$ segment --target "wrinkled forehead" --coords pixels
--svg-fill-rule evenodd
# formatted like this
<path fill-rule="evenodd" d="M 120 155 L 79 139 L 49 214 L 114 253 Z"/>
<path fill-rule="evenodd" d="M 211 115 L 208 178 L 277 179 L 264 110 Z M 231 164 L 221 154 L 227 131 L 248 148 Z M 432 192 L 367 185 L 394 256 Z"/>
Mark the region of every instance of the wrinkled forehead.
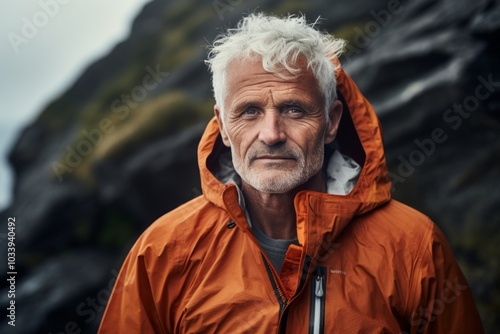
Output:
<path fill-rule="evenodd" d="M 290 101 L 294 100 L 306 102 L 309 105 L 317 104 L 323 106 L 324 100 L 323 95 L 311 70 L 304 64 L 296 74 L 292 73 L 285 69 L 275 73 L 266 70 L 260 59 L 240 59 L 230 63 L 227 69 L 228 71 L 226 90 L 226 95 L 224 101 L 225 106 L 230 109 L 243 101 L 249 103 L 252 101 L 257 101 L 266 97 L 275 97 L 279 96 Z"/>
<path fill-rule="evenodd" d="M 272 73 L 280 77 L 287 78 L 292 78 L 306 74 L 313 74 L 306 57 L 301 54 L 294 58 L 292 56 L 282 60 L 278 59 L 272 55 L 263 56 L 253 53 L 246 55 L 241 55 L 230 60 L 226 68 L 228 75 L 231 67 L 237 67 L 249 65 L 255 65 L 254 69 L 260 66 L 259 70 L 265 71 L 268 73 Z"/>
<path fill-rule="evenodd" d="M 267 64 L 266 61 L 258 57 L 253 57 L 249 58 L 238 58 L 231 61 L 226 68 L 226 93 L 229 93 L 235 85 L 246 84 L 270 81 L 285 84 L 303 84 L 311 87 L 318 90 L 319 86 L 317 79 L 314 75 L 313 71 L 308 67 L 306 59 L 298 59 L 286 65 L 278 64 Z"/>

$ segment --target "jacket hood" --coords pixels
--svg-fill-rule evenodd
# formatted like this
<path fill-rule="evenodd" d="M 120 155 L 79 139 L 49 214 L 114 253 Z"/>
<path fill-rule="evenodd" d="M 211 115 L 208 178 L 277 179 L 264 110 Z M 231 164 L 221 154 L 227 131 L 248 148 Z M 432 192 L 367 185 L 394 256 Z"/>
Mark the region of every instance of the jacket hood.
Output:
<path fill-rule="evenodd" d="M 297 205 L 301 198 L 307 198 L 309 208 L 324 215 L 325 202 L 329 208 L 334 208 L 341 217 L 332 217 L 337 226 L 323 226 L 328 230 L 335 230 L 334 234 L 338 235 L 348 222 L 355 216 L 366 213 L 389 201 L 391 197 L 391 183 L 386 164 L 381 129 L 378 119 L 372 106 L 361 93 L 351 78 L 339 67 L 336 74 L 338 95 L 343 104 L 343 112 L 336 139 L 334 143 L 341 153 L 351 158 L 361 166 L 361 170 L 354 188 L 346 195 L 334 195 L 309 191 L 302 191 L 297 194 L 295 201 L 297 214 L 299 214 Z M 216 176 L 220 163 L 220 159 L 230 151 L 222 142 L 215 116 L 209 123 L 201 140 L 198 149 L 198 159 L 203 193 L 205 198 L 217 206 L 229 211 L 235 219 L 244 217 L 238 203 L 231 202 L 230 197 L 238 198 L 236 186 L 232 184 L 223 184 Z M 331 147 L 324 151 L 331 151 Z M 302 240 L 299 234 L 299 242 Z"/>

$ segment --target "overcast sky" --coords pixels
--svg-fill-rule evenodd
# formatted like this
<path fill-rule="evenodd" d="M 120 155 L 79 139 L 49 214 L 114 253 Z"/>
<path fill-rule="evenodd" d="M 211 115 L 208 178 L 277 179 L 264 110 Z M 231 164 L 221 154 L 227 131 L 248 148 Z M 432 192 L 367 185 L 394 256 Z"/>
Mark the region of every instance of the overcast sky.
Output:
<path fill-rule="evenodd" d="M 0 210 L 9 203 L 13 179 L 6 163 L 6 157 L 21 128 L 34 119 L 47 103 L 63 92 L 82 72 L 88 65 L 111 50 L 114 45 L 127 37 L 133 19 L 148 0 L 127 0 L 113 1 L 91 0 L 4 0 L 0 6 L 0 50 L 1 54 L 0 71 L 0 87 L 2 94 L 2 107 L 0 113 Z"/>

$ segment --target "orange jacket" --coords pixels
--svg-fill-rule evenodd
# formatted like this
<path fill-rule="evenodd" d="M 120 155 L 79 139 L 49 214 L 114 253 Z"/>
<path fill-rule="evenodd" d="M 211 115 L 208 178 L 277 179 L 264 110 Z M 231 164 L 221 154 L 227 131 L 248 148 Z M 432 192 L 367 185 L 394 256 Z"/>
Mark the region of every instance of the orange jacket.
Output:
<path fill-rule="evenodd" d="M 482 333 L 483 329 L 469 288 L 442 233 L 426 216 L 390 198 L 391 184 L 385 161 L 380 125 L 372 107 L 349 77 L 340 69 L 337 74 L 339 95 L 344 103 L 344 113 L 337 139 L 341 152 L 353 158 L 363 167 L 354 189 L 346 196 L 306 191 L 299 192 L 295 199 L 297 233 L 300 246 L 290 245 L 280 274 L 276 272 L 254 237 L 238 200 L 236 185 L 224 185 L 214 176 L 218 155 L 224 150 L 215 119 L 210 122 L 200 143 L 198 152 L 203 194 L 160 218 L 146 230 L 133 247 L 123 265 L 101 323 L 100 333 L 378 333 Z"/>

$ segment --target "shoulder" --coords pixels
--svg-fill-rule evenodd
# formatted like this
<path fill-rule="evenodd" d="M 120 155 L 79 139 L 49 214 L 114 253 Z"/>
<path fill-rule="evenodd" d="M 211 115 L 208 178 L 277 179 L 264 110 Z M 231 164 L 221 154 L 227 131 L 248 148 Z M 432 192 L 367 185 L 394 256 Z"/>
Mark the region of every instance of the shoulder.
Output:
<path fill-rule="evenodd" d="M 446 267 L 455 266 L 456 262 L 451 249 L 445 236 L 438 227 L 429 217 L 410 207 L 395 200 L 391 201 L 373 211 L 358 217 L 353 220 L 343 236 L 343 241 L 350 244 L 351 248 L 358 252 L 371 254 L 367 260 L 373 264 L 377 263 L 384 266 L 388 265 L 392 267 L 398 275 L 402 275 L 409 279 L 414 275 L 421 277 L 435 275 L 437 265 Z M 380 262 L 372 260 L 380 257 Z"/>
<path fill-rule="evenodd" d="M 380 243 L 388 242 L 397 246 L 401 246 L 410 247 L 413 251 L 416 248 L 422 248 L 423 244 L 431 242 L 434 233 L 435 225 L 429 217 L 418 211 L 396 200 L 392 200 L 387 203 L 372 211 L 356 218 L 351 224 L 354 231 L 369 238 L 375 242 Z"/>
<path fill-rule="evenodd" d="M 342 237 L 338 242 L 346 245 L 351 255 L 345 255 L 358 263 L 362 263 L 378 273 L 384 268 L 389 268 L 387 279 L 396 280 L 403 285 L 411 280 L 415 274 L 422 275 L 420 263 L 428 263 L 431 258 L 429 250 L 431 249 L 434 242 L 436 226 L 427 216 L 414 209 L 394 200 L 392 200 L 386 204 L 368 213 L 357 217 L 352 220 Z M 408 291 L 407 287 L 401 290 Z"/>

